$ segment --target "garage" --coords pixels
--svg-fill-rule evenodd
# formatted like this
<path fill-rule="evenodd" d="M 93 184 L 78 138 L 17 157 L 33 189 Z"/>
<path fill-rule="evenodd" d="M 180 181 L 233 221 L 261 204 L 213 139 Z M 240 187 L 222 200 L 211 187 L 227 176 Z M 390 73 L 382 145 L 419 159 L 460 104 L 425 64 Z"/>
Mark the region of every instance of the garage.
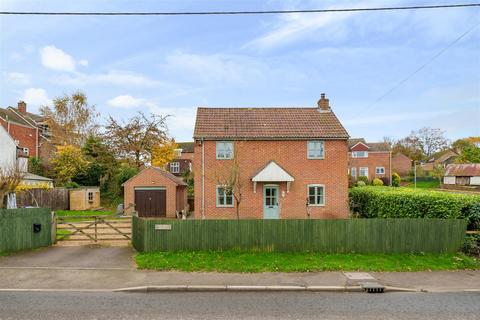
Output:
<path fill-rule="evenodd" d="M 135 212 L 140 217 L 171 218 L 175 218 L 181 213 L 188 211 L 187 198 L 187 185 L 182 179 L 160 168 L 154 167 L 147 167 L 135 176 L 128 180 L 122 185 L 124 188 L 124 206 L 126 214 L 132 214 Z"/>

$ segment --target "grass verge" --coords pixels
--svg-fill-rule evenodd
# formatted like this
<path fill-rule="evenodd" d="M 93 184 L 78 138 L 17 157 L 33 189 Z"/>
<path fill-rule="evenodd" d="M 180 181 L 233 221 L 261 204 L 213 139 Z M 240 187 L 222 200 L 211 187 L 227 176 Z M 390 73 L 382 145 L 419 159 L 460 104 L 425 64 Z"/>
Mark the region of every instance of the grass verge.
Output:
<path fill-rule="evenodd" d="M 421 189 L 439 189 L 440 185 L 440 184 L 438 180 L 435 180 L 431 181 L 417 181 L 416 188 Z M 415 186 L 413 182 L 412 182 L 404 187 L 411 188 L 415 188 Z"/>
<path fill-rule="evenodd" d="M 135 257 L 137 265 L 140 269 L 171 270 L 190 272 L 194 271 L 203 272 L 236 272 L 245 273 L 268 272 L 302 272 L 335 271 L 412 271 L 439 270 L 480 269 L 480 261 L 460 253 L 456 254 L 338 254 L 303 253 L 248 252 L 242 252 L 228 251 L 226 252 L 162 252 L 138 253 Z"/>

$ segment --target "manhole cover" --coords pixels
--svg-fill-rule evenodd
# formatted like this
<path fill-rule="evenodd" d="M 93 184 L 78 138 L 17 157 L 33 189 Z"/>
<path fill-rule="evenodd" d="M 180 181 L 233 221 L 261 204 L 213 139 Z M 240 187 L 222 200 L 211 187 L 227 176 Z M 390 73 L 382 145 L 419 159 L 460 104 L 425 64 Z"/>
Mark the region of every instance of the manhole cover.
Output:
<path fill-rule="evenodd" d="M 352 280 L 375 280 L 375 278 L 368 273 L 362 272 L 347 272 L 343 274 L 349 279 Z"/>

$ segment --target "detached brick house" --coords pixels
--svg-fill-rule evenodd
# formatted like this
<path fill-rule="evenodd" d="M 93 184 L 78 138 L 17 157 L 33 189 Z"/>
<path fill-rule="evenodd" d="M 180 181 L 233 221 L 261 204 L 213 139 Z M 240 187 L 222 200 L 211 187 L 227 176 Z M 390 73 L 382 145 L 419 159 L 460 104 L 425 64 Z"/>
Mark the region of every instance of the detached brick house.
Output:
<path fill-rule="evenodd" d="M 44 118 L 39 115 L 27 112 L 27 106 L 25 102 L 21 101 L 18 104 L 17 108 L 10 107 L 4 108 L 0 108 L 0 123 L 14 140 L 17 145 L 22 151 L 25 156 L 32 157 L 49 158 L 51 154 L 51 146 L 49 142 L 49 137 L 48 126 Z"/>
<path fill-rule="evenodd" d="M 194 142 L 181 142 L 177 144 L 179 148 L 175 150 L 176 152 L 176 156 L 175 160 L 169 163 L 166 168 L 168 171 L 176 176 L 182 176 L 187 171 L 193 172 L 194 147 Z"/>
<path fill-rule="evenodd" d="M 361 176 L 366 176 L 370 181 L 376 178 L 382 179 L 385 184 L 390 184 L 392 170 L 391 172 L 392 163 L 391 152 L 387 144 L 383 143 L 368 143 L 362 138 L 357 138 L 353 139 L 349 139 L 348 165 L 349 169 L 348 171 L 353 180 Z"/>
<path fill-rule="evenodd" d="M 239 179 L 242 186 L 239 218 L 277 219 L 282 218 L 347 218 L 349 213 L 348 202 L 348 180 L 347 171 L 348 133 L 330 108 L 328 100 L 323 93 L 317 107 L 287 108 L 198 108 L 194 133 L 195 147 L 194 153 L 195 189 L 195 218 L 220 219 L 236 219 L 235 197 L 221 183 L 221 177 L 230 175 L 234 166 L 238 163 Z"/>

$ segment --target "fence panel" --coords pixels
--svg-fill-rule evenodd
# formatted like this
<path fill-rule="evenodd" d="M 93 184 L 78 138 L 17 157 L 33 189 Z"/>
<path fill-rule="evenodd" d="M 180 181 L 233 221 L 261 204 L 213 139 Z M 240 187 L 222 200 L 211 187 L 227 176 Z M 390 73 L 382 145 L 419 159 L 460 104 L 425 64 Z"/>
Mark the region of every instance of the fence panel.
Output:
<path fill-rule="evenodd" d="M 6 251 L 4 252 L 14 251 L 37 248 L 37 247 L 48 246 L 52 244 L 51 229 L 52 231 L 52 218 L 50 210 L 47 208 L 30 208 L 28 209 L 0 209 L 0 251 Z M 34 232 L 34 224 L 40 225 L 40 229 L 38 232 Z"/>
<path fill-rule="evenodd" d="M 33 189 L 25 191 L 21 191 L 16 193 L 17 201 L 17 207 L 21 208 L 26 206 L 43 207 L 51 208 L 53 210 L 69 210 L 69 194 L 68 189 L 64 188 L 54 188 L 49 190 L 41 189 Z"/>
<path fill-rule="evenodd" d="M 373 253 L 428 252 L 457 252 L 463 244 L 466 228 L 466 221 L 458 219 L 343 219 L 333 220 L 161 220 L 133 217 L 132 228 L 133 246 L 139 251 L 174 251 L 185 250 L 189 251 L 230 250 L 296 252 L 297 251 L 310 251 L 330 253 L 352 252 Z"/>

